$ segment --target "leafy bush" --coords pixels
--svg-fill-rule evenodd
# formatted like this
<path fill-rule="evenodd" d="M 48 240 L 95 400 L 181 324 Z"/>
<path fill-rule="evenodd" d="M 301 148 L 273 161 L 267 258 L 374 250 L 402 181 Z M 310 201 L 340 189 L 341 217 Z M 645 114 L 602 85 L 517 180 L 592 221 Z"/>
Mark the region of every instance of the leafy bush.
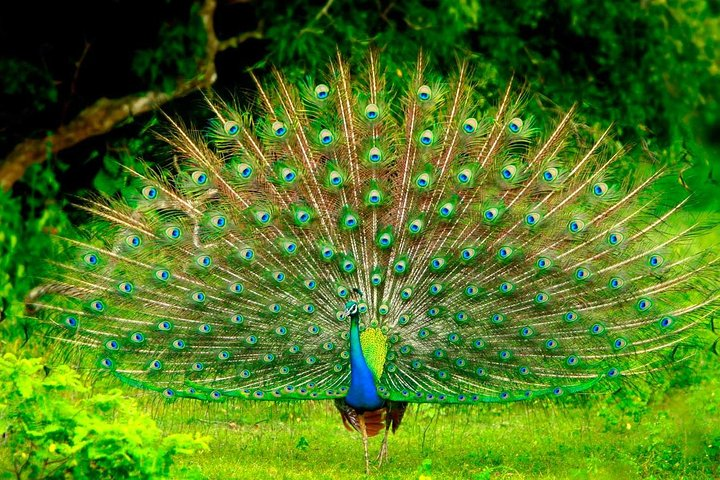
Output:
<path fill-rule="evenodd" d="M 38 283 L 38 278 L 42 273 L 43 263 L 37 259 L 53 258 L 53 234 L 67 234 L 70 224 L 67 213 L 63 210 L 64 200 L 54 200 L 60 189 L 55 170 L 62 167 L 54 164 L 58 162 L 49 162 L 33 165 L 26 174 L 27 187 L 19 196 L 0 190 L 0 351 L 12 351 L 11 344 L 17 345 L 31 338 L 32 324 L 23 318 L 25 309 L 23 299 L 30 289 Z"/>
<path fill-rule="evenodd" d="M 6 438 L 2 449 L 7 463 L 5 478 L 30 479 L 97 478 L 125 478 L 148 479 L 168 477 L 176 455 L 189 455 L 208 448 L 208 438 L 186 434 L 164 435 L 150 417 L 139 412 L 134 401 L 123 397 L 118 390 L 91 395 L 78 374 L 67 366 L 61 366 L 48 372 L 39 358 L 25 359 L 6 353 L 0 360 L 0 428 Z M 181 473 L 183 478 L 199 477 L 196 471 L 188 470 Z"/>

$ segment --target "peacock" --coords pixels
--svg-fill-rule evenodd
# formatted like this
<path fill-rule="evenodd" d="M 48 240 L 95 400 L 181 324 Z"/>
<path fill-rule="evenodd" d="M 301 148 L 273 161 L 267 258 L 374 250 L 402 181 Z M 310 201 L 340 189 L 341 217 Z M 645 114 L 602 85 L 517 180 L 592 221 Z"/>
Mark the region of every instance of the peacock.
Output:
<path fill-rule="evenodd" d="M 125 384 L 168 398 L 221 402 L 235 399 L 272 401 L 333 400 L 345 427 L 362 435 L 366 470 L 370 470 L 368 437 L 384 434 L 377 463 L 387 460 L 388 433 L 397 431 L 409 403 L 468 404 L 514 401 L 613 391 L 632 378 L 643 379 L 692 354 L 700 330 L 718 308 L 718 256 L 694 247 L 694 240 L 714 226 L 710 220 L 687 213 L 692 197 L 666 168 L 628 169 L 625 149 L 612 147 L 609 129 L 594 135 L 576 121 L 575 107 L 553 119 L 531 114 L 530 96 L 511 82 L 495 99 L 486 95 L 470 64 L 462 62 L 446 80 L 428 70 L 423 54 L 408 69 L 389 70 L 374 51 L 353 65 L 339 54 L 326 71 L 293 85 L 278 69 L 257 84 L 257 97 L 246 107 L 208 95 L 208 120 L 198 129 L 168 117 L 167 131 L 157 134 L 171 146 L 173 168 L 126 169 L 130 185 L 121 195 L 89 198 L 79 206 L 95 219 L 77 234 L 57 239 L 62 252 L 48 261 L 48 274 L 28 298 L 29 308 L 65 353 L 76 355 Z"/>

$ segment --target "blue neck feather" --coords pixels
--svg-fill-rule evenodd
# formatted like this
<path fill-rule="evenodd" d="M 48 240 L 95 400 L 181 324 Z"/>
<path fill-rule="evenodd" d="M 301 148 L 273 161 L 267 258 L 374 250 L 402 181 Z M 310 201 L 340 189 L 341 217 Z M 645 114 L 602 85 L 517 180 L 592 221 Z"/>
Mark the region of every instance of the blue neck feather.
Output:
<path fill-rule="evenodd" d="M 350 351 L 351 379 L 349 391 L 345 398 L 345 402 L 352 407 L 358 410 L 365 411 L 375 410 L 381 407 L 384 402 L 378 395 L 373 374 L 368 366 L 363 354 L 361 347 L 359 331 L 359 318 L 354 314 L 351 318 L 350 341 Z"/>

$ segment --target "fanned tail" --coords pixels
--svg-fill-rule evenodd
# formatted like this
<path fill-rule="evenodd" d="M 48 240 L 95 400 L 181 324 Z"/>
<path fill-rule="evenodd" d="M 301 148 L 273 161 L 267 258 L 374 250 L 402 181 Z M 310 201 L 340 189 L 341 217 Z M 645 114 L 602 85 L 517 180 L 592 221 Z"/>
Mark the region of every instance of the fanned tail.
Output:
<path fill-rule="evenodd" d="M 446 82 L 427 72 L 423 55 L 401 78 L 405 88 L 393 92 L 376 51 L 371 51 L 356 78 L 339 54 L 325 75 L 296 87 L 275 70 L 268 85 L 258 80 L 257 104 L 247 110 L 209 98 L 210 125 L 200 132 L 171 119 L 165 139 L 175 148 L 178 172 L 129 172 L 135 183 L 121 199 L 94 198 L 81 206 L 96 219 L 87 229 L 87 240 L 61 239 L 67 256 L 52 263 L 46 283 L 30 295 L 29 304 L 68 348 L 131 385 L 178 397 L 218 400 L 235 397 L 269 400 L 344 397 L 349 385 L 348 325 L 342 306 L 355 290 L 364 293 L 359 306 L 363 328 L 374 327 L 387 338 L 387 354 L 378 388 L 380 395 L 394 401 L 456 403 L 509 401 L 602 388 L 633 376 L 645 375 L 680 357 L 718 307 L 718 257 L 692 247 L 695 240 L 715 225 L 710 219 L 688 217 L 690 198 L 676 195 L 670 174 L 661 168 L 646 174 L 620 174 L 625 151 L 609 149 L 609 129 L 586 145 L 587 134 L 573 120 L 574 106 L 547 129 L 530 115 L 526 94 L 516 95 L 512 82 L 495 101 L 482 96 L 472 68 L 464 62 Z"/>

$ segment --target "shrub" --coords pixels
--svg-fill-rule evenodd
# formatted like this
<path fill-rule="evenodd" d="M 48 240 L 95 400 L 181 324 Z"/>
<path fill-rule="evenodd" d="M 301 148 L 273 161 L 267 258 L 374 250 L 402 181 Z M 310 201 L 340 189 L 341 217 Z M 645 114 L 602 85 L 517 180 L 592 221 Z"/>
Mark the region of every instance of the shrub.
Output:
<path fill-rule="evenodd" d="M 139 412 L 134 401 L 123 396 L 119 390 L 91 395 L 77 372 L 64 365 L 49 371 L 38 358 L 24 359 L 8 353 L 0 359 L 0 431 L 4 432 L 4 462 L 7 477 L 22 479 L 115 478 L 149 479 L 167 478 L 176 455 L 188 455 L 208 448 L 208 438 L 186 434 L 164 435 L 153 420 L 148 416 Z M 182 478 L 199 477 L 197 470 L 182 471 Z"/>

